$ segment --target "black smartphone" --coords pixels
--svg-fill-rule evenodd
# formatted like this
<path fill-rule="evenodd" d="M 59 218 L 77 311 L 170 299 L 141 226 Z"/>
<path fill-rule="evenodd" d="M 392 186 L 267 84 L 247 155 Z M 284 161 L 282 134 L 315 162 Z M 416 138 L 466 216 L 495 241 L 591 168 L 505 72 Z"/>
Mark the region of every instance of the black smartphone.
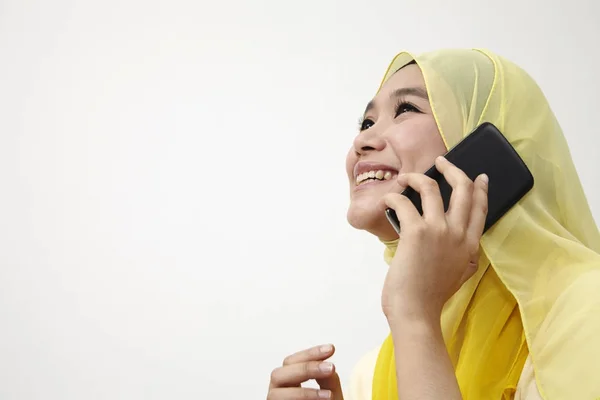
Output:
<path fill-rule="evenodd" d="M 490 180 L 488 190 L 488 212 L 484 229 L 484 233 L 492 226 L 523 197 L 531 190 L 534 184 L 534 179 L 530 171 L 515 149 L 493 123 L 486 122 L 482 124 L 446 153 L 445 157 L 464 172 L 472 181 L 481 174 L 486 173 Z M 441 173 L 434 166 L 424 173 L 435 180 L 439 186 L 445 211 L 448 210 L 452 189 Z M 401 193 L 410 199 L 422 216 L 423 213 L 420 195 L 413 189 L 409 187 Z M 401 228 L 398 219 L 394 210 L 387 208 L 386 217 L 399 235 Z"/>

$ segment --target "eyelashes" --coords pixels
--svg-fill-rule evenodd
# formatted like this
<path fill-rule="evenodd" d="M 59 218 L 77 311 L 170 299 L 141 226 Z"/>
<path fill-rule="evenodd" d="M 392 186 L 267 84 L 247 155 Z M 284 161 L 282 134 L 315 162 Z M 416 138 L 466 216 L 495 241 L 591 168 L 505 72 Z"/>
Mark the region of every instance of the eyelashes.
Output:
<path fill-rule="evenodd" d="M 421 113 L 420 109 L 412 103 L 403 99 L 399 99 L 396 104 L 394 108 L 395 113 L 394 118 L 396 118 L 403 114 L 408 112 L 412 112 Z M 363 116 L 359 120 L 358 125 L 361 132 L 373 126 L 375 122 L 371 119 Z"/>
<path fill-rule="evenodd" d="M 410 102 L 407 101 L 399 100 L 396 105 L 394 109 L 395 111 L 395 117 L 397 117 L 403 113 L 408 112 L 420 112 L 420 111 L 415 105 Z"/>
<path fill-rule="evenodd" d="M 359 130 L 362 131 L 363 131 L 371 127 L 374 123 L 371 119 L 368 119 L 363 116 L 362 115 L 359 119 L 358 124 Z"/>

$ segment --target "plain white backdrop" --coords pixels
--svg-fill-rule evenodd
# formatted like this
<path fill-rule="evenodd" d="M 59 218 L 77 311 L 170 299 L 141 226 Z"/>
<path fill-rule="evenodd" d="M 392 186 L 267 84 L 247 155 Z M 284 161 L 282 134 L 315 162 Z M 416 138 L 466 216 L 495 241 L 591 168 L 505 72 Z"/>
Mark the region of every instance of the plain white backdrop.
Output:
<path fill-rule="evenodd" d="M 390 59 L 402 49 L 420 52 L 445 47 L 486 47 L 519 63 L 534 76 L 546 93 L 564 130 L 596 219 L 600 217 L 599 129 L 600 91 L 598 44 L 600 37 L 600 4 L 594 0 L 416 1 L 213 1 L 155 0 L 67 1 L 0 0 L 0 399 L 265 399 L 270 373 L 286 355 L 309 346 L 332 342 L 338 347 L 334 360 L 345 383 L 358 358 L 383 340 L 388 330 L 378 302 L 386 269 L 381 242 L 365 233 L 354 231 L 345 221 L 348 193 L 344 167 L 345 155 L 357 131 L 357 119 L 376 89 Z"/>

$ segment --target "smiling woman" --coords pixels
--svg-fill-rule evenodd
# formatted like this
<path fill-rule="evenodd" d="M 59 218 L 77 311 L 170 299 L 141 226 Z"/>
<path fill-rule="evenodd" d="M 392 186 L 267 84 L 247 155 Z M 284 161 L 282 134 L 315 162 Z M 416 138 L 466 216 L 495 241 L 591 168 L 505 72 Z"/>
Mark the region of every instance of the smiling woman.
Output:
<path fill-rule="evenodd" d="M 593 373 L 600 354 L 600 291 L 600 235 L 589 208 L 561 129 L 540 89 L 529 75 L 510 61 L 484 50 L 443 50 L 416 56 L 403 52 L 394 58 L 375 97 L 368 103 L 356 137 L 346 159 L 351 198 L 346 218 L 353 227 L 371 233 L 383 242 L 389 268 L 382 291 L 382 308 L 391 332 L 383 344 L 359 363 L 345 396 L 346 400 L 474 399 L 583 399 L 600 397 L 600 384 Z M 519 153 L 535 177 L 535 188 L 482 236 L 487 210 L 489 177 L 482 175 L 473 181 L 441 155 L 485 121 L 498 127 Z M 344 399 L 344 395 L 334 365 L 325 361 L 336 351 L 332 345 L 305 350 L 286 358 L 272 373 L 268 399 L 275 400 L 318 398 Z M 437 184 L 423 174 L 433 163 L 453 188 L 449 209 L 445 212 Z M 423 216 L 401 192 L 409 185 L 422 195 Z M 403 229 L 400 238 L 384 216 L 386 206 L 395 210 Z M 302 388 L 303 381 L 316 379 L 321 389 Z"/>
<path fill-rule="evenodd" d="M 347 156 L 346 167 L 350 183 L 351 203 L 347 214 L 349 223 L 355 228 L 366 230 L 384 240 L 394 240 L 398 235 L 384 217 L 385 205 L 382 201 L 384 195 L 391 192 L 400 192 L 401 188 L 396 178 L 381 182 L 355 183 L 359 174 L 375 172 L 379 170 L 388 171 L 395 177 L 400 173 L 427 170 L 433 163 L 436 157 L 445 153 L 446 147 L 439 133 L 427 93 L 423 76 L 415 62 L 395 73 L 382 88 L 376 97 L 368 103 L 359 128 L 360 134 L 356 136 L 354 143 Z"/>

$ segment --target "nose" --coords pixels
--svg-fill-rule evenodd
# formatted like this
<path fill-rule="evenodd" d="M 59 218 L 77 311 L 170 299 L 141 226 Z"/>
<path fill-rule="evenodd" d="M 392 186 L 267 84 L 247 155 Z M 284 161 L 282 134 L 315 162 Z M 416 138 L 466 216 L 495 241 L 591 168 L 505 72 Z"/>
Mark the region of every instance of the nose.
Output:
<path fill-rule="evenodd" d="M 381 135 L 377 134 L 373 128 L 370 128 L 358 134 L 355 139 L 353 144 L 355 152 L 359 155 L 364 155 L 370 152 L 375 151 L 380 151 L 384 149 L 386 144 L 385 140 L 383 139 Z"/>

